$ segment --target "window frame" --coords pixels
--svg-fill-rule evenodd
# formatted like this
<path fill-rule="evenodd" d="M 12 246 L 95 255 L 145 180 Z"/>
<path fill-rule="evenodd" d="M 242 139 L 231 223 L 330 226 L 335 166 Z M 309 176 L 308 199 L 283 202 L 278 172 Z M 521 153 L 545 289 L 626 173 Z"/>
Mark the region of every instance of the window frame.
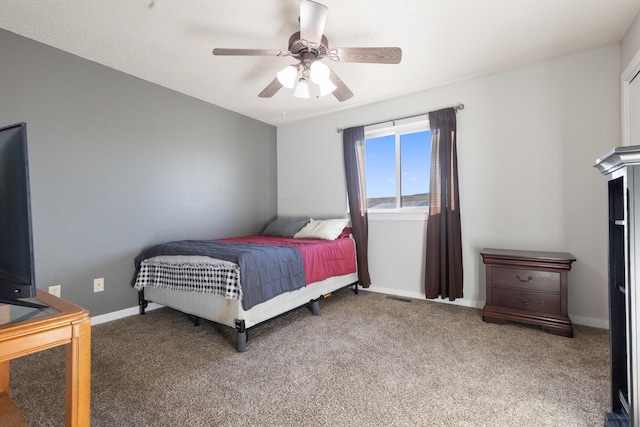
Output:
<path fill-rule="evenodd" d="M 368 215 L 369 219 L 376 220 L 393 220 L 397 219 L 418 220 L 426 220 L 429 210 L 429 206 L 401 206 L 402 193 L 401 158 L 401 148 L 400 139 L 401 135 L 406 134 L 419 132 L 430 131 L 428 116 L 427 114 L 404 119 L 371 125 L 365 127 L 365 154 L 366 152 L 366 141 L 370 139 L 392 135 L 395 137 L 396 195 L 396 207 L 384 209 L 367 208 Z M 365 181 L 367 172 L 365 168 Z"/>

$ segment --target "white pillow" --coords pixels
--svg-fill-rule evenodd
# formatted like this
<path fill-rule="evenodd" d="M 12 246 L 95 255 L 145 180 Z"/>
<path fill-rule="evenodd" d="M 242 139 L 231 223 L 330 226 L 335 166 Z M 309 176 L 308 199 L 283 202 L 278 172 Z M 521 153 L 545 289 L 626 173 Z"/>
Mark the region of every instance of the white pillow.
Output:
<path fill-rule="evenodd" d="M 292 237 L 296 238 L 309 238 L 318 239 L 335 240 L 349 223 L 349 218 L 345 219 L 338 219 L 318 220 L 310 219 L 312 220 Z"/>

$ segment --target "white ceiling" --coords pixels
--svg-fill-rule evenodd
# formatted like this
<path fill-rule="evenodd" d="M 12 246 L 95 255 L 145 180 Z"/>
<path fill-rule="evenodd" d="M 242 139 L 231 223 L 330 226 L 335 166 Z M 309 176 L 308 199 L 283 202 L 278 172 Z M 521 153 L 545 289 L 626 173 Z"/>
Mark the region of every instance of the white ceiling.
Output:
<path fill-rule="evenodd" d="M 333 96 L 303 100 L 292 97 L 292 90 L 283 88 L 271 99 L 256 96 L 274 79 L 276 72 L 294 61 L 285 57 L 229 57 L 212 55 L 213 47 L 287 50 L 288 37 L 298 30 L 299 0 L 2 0 L 0 7 L 0 27 L 104 65 L 271 124 L 280 125 L 389 98 L 619 42 L 640 8 L 639 0 L 318 0 L 330 8 L 324 32 L 331 47 L 361 47 L 398 46 L 404 53 L 399 65 L 326 62 L 356 95 L 341 104 Z"/>

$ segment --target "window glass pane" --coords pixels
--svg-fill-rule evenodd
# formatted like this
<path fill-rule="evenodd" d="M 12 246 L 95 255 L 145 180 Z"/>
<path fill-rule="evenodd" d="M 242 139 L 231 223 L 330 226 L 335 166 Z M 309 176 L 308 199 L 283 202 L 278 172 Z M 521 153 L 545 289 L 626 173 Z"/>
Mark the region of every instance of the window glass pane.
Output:
<path fill-rule="evenodd" d="M 428 206 L 428 199 L 430 175 L 431 145 L 430 147 L 430 131 L 424 131 L 420 132 L 410 133 L 400 135 L 401 179 L 401 206 L 404 207 Z"/>
<path fill-rule="evenodd" d="M 370 209 L 396 209 L 396 172 L 395 149 L 395 135 L 382 136 L 365 140 L 365 163 L 367 206 Z"/>

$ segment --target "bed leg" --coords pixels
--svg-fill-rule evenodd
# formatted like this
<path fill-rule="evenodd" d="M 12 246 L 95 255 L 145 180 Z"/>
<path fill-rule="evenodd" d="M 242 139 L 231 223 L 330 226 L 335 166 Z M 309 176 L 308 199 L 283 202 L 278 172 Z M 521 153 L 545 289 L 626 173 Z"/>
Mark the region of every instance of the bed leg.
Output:
<path fill-rule="evenodd" d="M 319 300 L 318 298 L 317 300 L 311 301 L 310 304 L 310 308 L 312 312 L 312 314 L 317 316 L 321 315 Z"/>
<path fill-rule="evenodd" d="M 355 282 L 354 285 L 354 293 L 357 294 L 358 294 L 359 290 L 358 286 L 359 284 L 359 282 Z"/>
<path fill-rule="evenodd" d="M 144 299 L 144 289 L 143 289 L 138 292 L 138 297 L 139 311 L 140 315 L 144 315 L 145 313 L 145 309 L 146 309 L 148 305 L 148 301 Z"/>
<path fill-rule="evenodd" d="M 236 346 L 237 352 L 246 352 L 246 345 L 248 338 L 248 333 L 246 329 L 244 320 L 236 320 L 237 342 Z"/>
<path fill-rule="evenodd" d="M 189 316 L 191 320 L 195 327 L 200 325 L 200 318 L 197 316 L 193 315 L 189 315 Z"/>

